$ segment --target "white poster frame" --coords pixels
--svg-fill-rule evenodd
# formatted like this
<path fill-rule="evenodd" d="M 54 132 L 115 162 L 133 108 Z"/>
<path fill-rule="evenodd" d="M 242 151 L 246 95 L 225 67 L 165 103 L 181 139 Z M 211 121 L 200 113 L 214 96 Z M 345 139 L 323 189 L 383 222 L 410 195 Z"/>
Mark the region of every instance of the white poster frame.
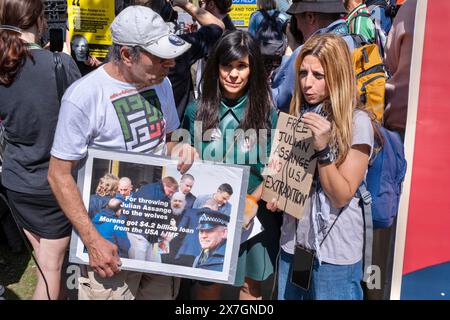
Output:
<path fill-rule="evenodd" d="M 143 261 L 135 259 L 121 258 L 123 270 L 127 270 L 188 278 L 227 284 L 234 284 L 242 231 L 243 214 L 249 177 L 249 167 L 237 165 L 195 160 L 191 168 L 187 173 L 202 171 L 208 179 L 203 181 L 196 178 L 195 184 L 205 184 L 207 189 L 212 195 L 221 183 L 229 183 L 233 188 L 233 193 L 229 201 L 231 207 L 230 220 L 228 224 L 228 232 L 222 272 L 159 262 Z M 77 182 L 85 207 L 88 208 L 91 195 L 92 184 L 99 181 L 93 181 L 94 166 L 94 159 L 99 159 L 163 167 L 163 178 L 165 172 L 173 172 L 177 165 L 178 160 L 156 155 L 103 150 L 95 148 L 89 148 L 84 164 L 79 170 Z M 72 233 L 69 259 L 71 263 L 89 264 L 89 258 L 83 243 L 75 230 Z M 221 181 L 216 181 L 212 174 L 208 176 L 208 172 L 220 173 Z"/>

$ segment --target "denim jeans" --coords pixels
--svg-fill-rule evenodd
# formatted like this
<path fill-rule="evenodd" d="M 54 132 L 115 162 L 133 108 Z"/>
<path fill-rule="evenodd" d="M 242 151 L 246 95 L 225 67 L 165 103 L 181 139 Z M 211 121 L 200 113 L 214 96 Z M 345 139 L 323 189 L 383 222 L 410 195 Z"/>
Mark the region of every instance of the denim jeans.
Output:
<path fill-rule="evenodd" d="M 294 255 L 289 254 L 281 250 L 278 269 L 278 300 L 363 300 L 363 293 L 361 285 L 362 275 L 362 262 L 360 261 L 351 265 L 335 265 L 322 262 L 320 266 L 317 259 L 314 261 L 313 272 L 309 291 L 306 291 L 292 283 L 291 284 L 292 266 Z"/>

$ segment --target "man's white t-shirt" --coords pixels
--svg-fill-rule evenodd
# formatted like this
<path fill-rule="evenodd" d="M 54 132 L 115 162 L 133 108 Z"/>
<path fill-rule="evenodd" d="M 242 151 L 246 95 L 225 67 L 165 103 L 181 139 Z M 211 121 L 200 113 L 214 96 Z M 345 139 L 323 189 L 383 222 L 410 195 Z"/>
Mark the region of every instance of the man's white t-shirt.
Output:
<path fill-rule="evenodd" d="M 86 155 L 88 147 L 144 153 L 152 153 L 160 155 L 165 153 L 165 135 L 178 128 L 180 123 L 178 118 L 170 81 L 166 78 L 161 84 L 137 89 L 134 84 L 123 82 L 113 78 L 101 67 L 71 85 L 66 92 L 63 97 L 53 145 L 51 153 L 54 157 L 66 160 L 82 160 Z"/>

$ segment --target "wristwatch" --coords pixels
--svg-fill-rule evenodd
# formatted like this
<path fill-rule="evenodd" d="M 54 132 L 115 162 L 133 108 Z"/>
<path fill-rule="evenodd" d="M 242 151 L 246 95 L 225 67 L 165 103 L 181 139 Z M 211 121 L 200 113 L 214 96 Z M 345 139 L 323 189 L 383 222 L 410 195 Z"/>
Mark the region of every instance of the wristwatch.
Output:
<path fill-rule="evenodd" d="M 331 164 L 333 162 L 332 157 L 332 153 L 330 149 L 329 149 L 327 153 L 322 155 L 317 158 L 319 164 L 324 165 Z"/>

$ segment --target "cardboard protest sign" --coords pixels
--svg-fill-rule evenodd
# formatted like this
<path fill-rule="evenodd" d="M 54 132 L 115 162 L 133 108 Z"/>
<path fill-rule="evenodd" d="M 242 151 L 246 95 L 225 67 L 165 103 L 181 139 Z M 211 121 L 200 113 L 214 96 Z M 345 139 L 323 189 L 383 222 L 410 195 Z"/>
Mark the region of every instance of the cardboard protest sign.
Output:
<path fill-rule="evenodd" d="M 249 167 L 196 161 L 188 171 L 193 187 L 187 195 L 182 192 L 181 175 L 177 169 L 178 160 L 153 155 L 102 150 L 89 148 L 86 163 L 78 174 L 78 185 L 82 194 L 84 203 L 93 225 L 103 237 L 117 246 L 122 263 L 121 269 L 175 276 L 230 284 L 234 283 L 240 243 L 241 243 L 243 214 L 249 174 Z M 74 230 L 71 241 L 70 262 L 86 264 L 89 262 L 87 248 Z M 104 195 L 107 185 L 112 185 L 111 176 L 117 181 L 118 177 L 129 182 L 127 187 L 117 187 L 117 191 Z M 219 202 L 219 187 L 229 190 L 229 199 L 225 202 Z"/>
<path fill-rule="evenodd" d="M 272 144 L 271 152 L 268 164 L 263 174 L 265 177 L 262 199 L 269 202 L 274 198 L 278 199 L 280 209 L 293 216 L 298 219 L 303 216 L 304 208 L 309 196 L 312 182 L 316 166 L 316 159 L 311 160 L 311 157 L 314 153 L 312 141 L 312 134 L 310 129 L 305 127 L 304 123 L 297 118 L 284 113 L 280 113 L 278 120 L 276 132 Z"/>

